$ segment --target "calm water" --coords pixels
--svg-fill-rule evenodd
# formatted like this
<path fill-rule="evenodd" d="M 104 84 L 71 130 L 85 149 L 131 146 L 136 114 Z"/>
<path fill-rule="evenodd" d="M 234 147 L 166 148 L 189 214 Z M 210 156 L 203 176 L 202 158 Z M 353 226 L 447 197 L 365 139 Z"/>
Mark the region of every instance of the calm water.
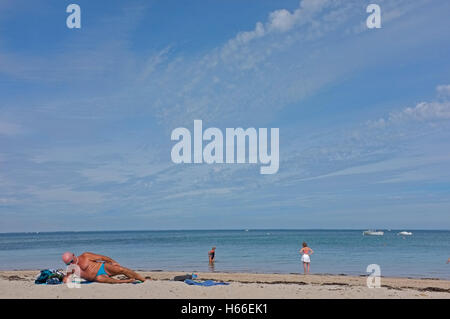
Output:
<path fill-rule="evenodd" d="M 110 256 L 125 266 L 142 270 L 213 271 L 209 268 L 207 253 L 211 246 L 217 246 L 215 271 L 237 272 L 296 273 L 303 272 L 298 251 L 303 240 L 316 252 L 312 257 L 311 273 L 345 274 L 360 275 L 365 273 L 368 264 L 380 264 L 382 276 L 425 277 L 450 278 L 450 264 L 445 264 L 450 255 L 450 231 L 413 231 L 413 236 L 403 238 L 397 235 L 398 231 L 385 232 L 385 236 L 362 236 L 362 230 L 239 230 L 223 231 L 138 231 L 92 232 L 30 233 L 0 234 L 0 269 L 26 269 L 65 268 L 59 256 L 65 251 L 72 251 L 78 254 L 87 251 Z"/>

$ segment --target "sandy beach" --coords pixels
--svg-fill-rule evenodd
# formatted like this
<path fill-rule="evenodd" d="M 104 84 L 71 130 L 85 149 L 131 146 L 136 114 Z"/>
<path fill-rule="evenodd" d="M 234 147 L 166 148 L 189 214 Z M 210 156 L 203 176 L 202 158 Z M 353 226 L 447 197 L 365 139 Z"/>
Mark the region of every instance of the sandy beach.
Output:
<path fill-rule="evenodd" d="M 115 299 L 134 298 L 152 298 L 163 299 L 170 298 L 181 299 L 214 298 L 224 299 L 231 298 L 239 299 L 243 298 L 256 299 L 268 298 L 272 299 L 291 298 L 297 299 L 320 298 L 328 299 L 345 298 L 392 299 L 414 298 L 427 299 L 431 298 L 450 299 L 450 281 L 446 280 L 432 279 L 392 278 L 381 277 L 381 288 L 368 288 L 366 284 L 367 277 L 361 277 L 338 275 L 319 275 L 277 274 L 227 273 L 199 273 L 199 280 L 211 280 L 227 282 L 231 285 L 207 287 L 190 286 L 182 282 L 171 281 L 174 276 L 186 274 L 182 272 L 153 272 L 139 271 L 144 275 L 153 278 L 144 283 L 112 285 L 95 283 L 84 284 L 79 288 L 69 288 L 65 285 L 35 285 L 34 280 L 40 271 L 26 270 L 28 271 L 0 271 L 0 298 L 33 298 L 56 299 L 60 298 L 81 299 L 111 298 Z"/>

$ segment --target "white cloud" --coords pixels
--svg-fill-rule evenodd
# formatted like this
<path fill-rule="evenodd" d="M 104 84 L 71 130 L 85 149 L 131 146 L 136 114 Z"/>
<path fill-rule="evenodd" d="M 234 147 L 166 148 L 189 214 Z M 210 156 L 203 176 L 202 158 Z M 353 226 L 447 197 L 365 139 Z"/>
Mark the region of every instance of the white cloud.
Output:
<path fill-rule="evenodd" d="M 290 13 L 288 10 L 282 9 L 281 10 L 277 10 L 271 13 L 270 12 L 269 18 L 268 29 L 271 31 L 277 31 L 284 32 L 289 30 L 295 25 L 296 21 L 296 15 L 297 9 L 294 13 Z"/>
<path fill-rule="evenodd" d="M 298 24 L 305 24 L 311 21 L 314 14 L 322 10 L 330 4 L 330 0 L 304 0 L 300 2 L 299 7 L 292 12 L 286 9 L 280 9 L 270 12 L 268 16 L 268 21 L 265 23 L 261 22 L 257 22 L 254 30 L 239 32 L 236 37 L 230 40 L 225 48 L 225 50 L 230 47 L 235 48 L 240 44 L 245 44 L 255 39 L 257 39 L 269 34 L 277 32 L 283 33 L 288 31 Z"/>
<path fill-rule="evenodd" d="M 407 119 L 422 120 L 433 120 L 450 119 L 450 102 L 442 102 L 444 103 L 436 102 L 422 102 L 413 107 L 408 107 L 401 111 L 402 112 L 391 113 L 390 118 L 391 121 L 403 120 Z"/>
<path fill-rule="evenodd" d="M 260 38 L 260 37 L 264 36 L 265 32 L 264 26 L 261 22 L 257 22 L 254 30 L 250 31 L 239 32 L 234 41 L 241 44 L 244 44 L 256 38 Z"/>
<path fill-rule="evenodd" d="M 446 98 L 450 92 L 450 85 L 439 85 L 436 89 L 439 97 L 443 97 L 444 99 L 440 101 L 421 102 L 412 107 L 407 107 L 399 111 L 392 112 L 385 118 L 381 118 L 377 120 L 368 122 L 368 126 L 372 128 L 381 128 L 386 127 L 391 124 L 400 123 L 411 121 L 431 121 L 446 120 L 450 119 L 450 102 Z"/>
<path fill-rule="evenodd" d="M 436 89 L 438 96 L 443 97 L 450 97 L 450 85 L 439 85 Z"/>

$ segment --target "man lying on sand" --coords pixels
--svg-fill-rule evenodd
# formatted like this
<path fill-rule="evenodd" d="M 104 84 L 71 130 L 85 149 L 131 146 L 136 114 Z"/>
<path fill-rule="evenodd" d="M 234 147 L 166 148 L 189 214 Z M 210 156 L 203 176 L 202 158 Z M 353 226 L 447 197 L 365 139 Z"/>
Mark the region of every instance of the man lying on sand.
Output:
<path fill-rule="evenodd" d="M 109 257 L 87 252 L 84 253 L 77 257 L 72 252 L 65 252 L 62 256 L 63 261 L 67 266 L 74 265 L 70 271 L 69 270 L 63 280 L 65 283 L 69 280 L 69 276 L 76 272 L 77 265 L 80 271 L 79 276 L 84 279 L 90 281 L 94 281 L 102 283 L 130 283 L 137 280 L 144 282 L 146 278 L 129 269 L 124 267 Z M 110 276 L 124 275 L 129 279 L 117 279 Z"/>

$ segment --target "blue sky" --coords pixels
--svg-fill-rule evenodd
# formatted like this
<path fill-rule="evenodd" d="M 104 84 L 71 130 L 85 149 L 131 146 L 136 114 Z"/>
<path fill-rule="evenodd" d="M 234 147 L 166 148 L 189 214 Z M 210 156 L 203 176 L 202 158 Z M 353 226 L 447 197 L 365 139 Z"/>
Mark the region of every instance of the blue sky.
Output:
<path fill-rule="evenodd" d="M 442 0 L 394 0 L 212 1 L 43 1 L 1 0 L 0 5 L 0 218 L 0 232 L 21 231 L 240 228 L 355 228 L 450 229 L 450 61 L 449 21 L 450 2 Z M 202 119 L 204 127 L 276 127 L 280 129 L 280 169 L 276 175 L 260 175 L 259 164 L 174 165 L 170 159 L 172 129 L 182 126 L 193 129 L 193 119 Z M 382 11 L 382 29 L 365 28 L 366 7 L 371 2 L 379 4 Z M 82 11 L 82 29 L 66 28 L 66 5 L 78 3 Z"/>

